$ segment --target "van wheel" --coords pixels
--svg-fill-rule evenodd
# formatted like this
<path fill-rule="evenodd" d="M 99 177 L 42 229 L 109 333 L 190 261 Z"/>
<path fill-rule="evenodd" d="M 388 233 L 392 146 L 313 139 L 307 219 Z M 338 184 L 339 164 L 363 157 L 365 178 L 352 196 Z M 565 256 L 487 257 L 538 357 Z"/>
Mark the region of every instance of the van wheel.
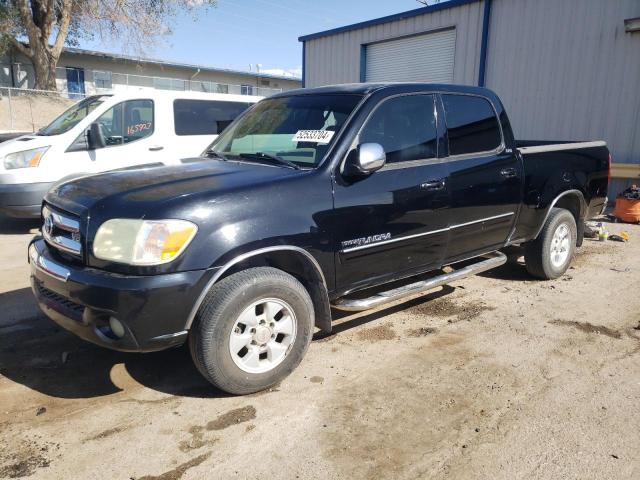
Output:
<path fill-rule="evenodd" d="M 525 260 L 527 271 L 535 277 L 542 279 L 554 279 L 563 275 L 570 265 L 576 249 L 577 229 L 574 216 L 567 210 L 559 208 L 553 208 L 538 238 L 526 244 L 525 249 Z"/>
<path fill-rule="evenodd" d="M 189 334 L 189 344 L 192 357 L 197 368 L 208 381 L 225 392 L 242 395 L 260 391 L 276 384 L 287 376 L 298 366 L 305 354 L 312 338 L 314 323 L 314 310 L 310 296 L 302 284 L 292 276 L 278 269 L 267 267 L 247 269 L 231 275 L 212 286 L 199 309 Z"/>

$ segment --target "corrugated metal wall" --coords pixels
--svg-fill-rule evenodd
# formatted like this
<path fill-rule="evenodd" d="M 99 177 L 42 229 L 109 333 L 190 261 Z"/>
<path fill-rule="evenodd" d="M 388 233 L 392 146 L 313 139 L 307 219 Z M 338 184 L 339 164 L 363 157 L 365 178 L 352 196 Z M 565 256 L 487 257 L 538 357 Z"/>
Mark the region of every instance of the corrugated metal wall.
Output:
<path fill-rule="evenodd" d="M 624 18 L 640 17 L 640 0 L 493 0 L 487 63 L 487 86 L 497 92 L 507 108 L 517 139 L 605 139 L 617 163 L 640 163 L 640 33 L 625 33 Z M 615 194 L 628 182 L 616 181 L 611 190 Z"/>
<path fill-rule="evenodd" d="M 486 85 L 499 94 L 508 110 L 517 139 L 574 140 L 605 139 L 613 154 L 615 163 L 640 163 L 640 32 L 626 34 L 623 20 L 640 16 L 640 0 L 493 0 L 487 58 Z M 309 40 L 306 44 L 306 87 L 360 81 L 360 56 L 362 44 L 453 26 L 456 30 L 454 83 L 477 85 L 478 77 L 484 1 L 478 2 Z M 615 180 L 611 189 L 612 196 L 634 181 Z"/>
<path fill-rule="evenodd" d="M 306 41 L 305 86 L 310 87 L 332 84 L 360 82 L 361 45 L 384 40 L 456 26 L 456 49 L 454 71 L 454 83 L 463 84 L 474 84 L 478 78 L 480 42 L 482 29 L 483 2 L 479 1 L 449 9 L 445 9 L 426 15 L 412 17 Z"/>

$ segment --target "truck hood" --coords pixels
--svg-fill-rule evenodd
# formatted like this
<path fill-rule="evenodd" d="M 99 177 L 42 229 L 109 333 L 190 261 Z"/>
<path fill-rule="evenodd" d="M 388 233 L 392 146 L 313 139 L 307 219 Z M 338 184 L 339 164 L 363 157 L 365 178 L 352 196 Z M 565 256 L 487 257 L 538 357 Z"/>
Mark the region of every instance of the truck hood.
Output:
<path fill-rule="evenodd" d="M 88 176 L 63 183 L 51 189 L 45 198 L 46 202 L 79 216 L 83 216 L 94 210 L 101 210 L 102 215 L 108 210 L 113 210 L 113 217 L 143 217 L 155 209 L 161 204 L 181 198 L 204 194 L 214 196 L 218 194 L 274 181 L 305 172 L 282 167 L 232 161 L 227 162 L 213 159 L 185 159 L 182 166 L 155 166 L 132 169 Z"/>

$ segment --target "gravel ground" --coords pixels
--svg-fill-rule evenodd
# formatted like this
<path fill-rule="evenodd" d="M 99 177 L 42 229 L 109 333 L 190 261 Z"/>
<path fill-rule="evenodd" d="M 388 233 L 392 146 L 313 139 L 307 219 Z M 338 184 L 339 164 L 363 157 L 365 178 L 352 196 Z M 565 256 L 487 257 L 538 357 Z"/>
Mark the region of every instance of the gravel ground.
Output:
<path fill-rule="evenodd" d="M 0 289 L 0 478 L 97 478 L 120 479 L 274 478 L 325 479 L 355 478 L 540 479 L 640 479 L 640 226 L 608 225 L 613 233 L 625 229 L 632 235 L 629 244 L 586 241 L 566 276 L 556 281 L 541 282 L 530 279 L 521 264 L 510 264 L 386 309 L 338 318 L 332 336 L 316 339 L 300 367 L 276 389 L 245 397 L 231 397 L 213 389 L 199 377 L 185 348 L 145 355 L 114 353 L 83 342 L 61 330 L 38 313 L 29 291 L 26 249 L 33 223 L 2 220 L 0 224 L 1 264 Z"/>

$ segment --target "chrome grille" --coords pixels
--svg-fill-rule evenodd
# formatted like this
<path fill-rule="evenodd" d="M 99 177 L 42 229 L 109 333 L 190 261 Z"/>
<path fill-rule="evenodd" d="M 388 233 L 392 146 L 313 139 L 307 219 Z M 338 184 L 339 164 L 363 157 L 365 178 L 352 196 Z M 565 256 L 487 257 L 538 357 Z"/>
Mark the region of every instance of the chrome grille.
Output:
<path fill-rule="evenodd" d="M 82 254 L 81 242 L 80 225 L 79 221 L 71 217 L 51 209 L 46 206 L 42 210 L 44 222 L 42 229 L 42 234 L 49 245 L 62 251 L 78 256 Z"/>

